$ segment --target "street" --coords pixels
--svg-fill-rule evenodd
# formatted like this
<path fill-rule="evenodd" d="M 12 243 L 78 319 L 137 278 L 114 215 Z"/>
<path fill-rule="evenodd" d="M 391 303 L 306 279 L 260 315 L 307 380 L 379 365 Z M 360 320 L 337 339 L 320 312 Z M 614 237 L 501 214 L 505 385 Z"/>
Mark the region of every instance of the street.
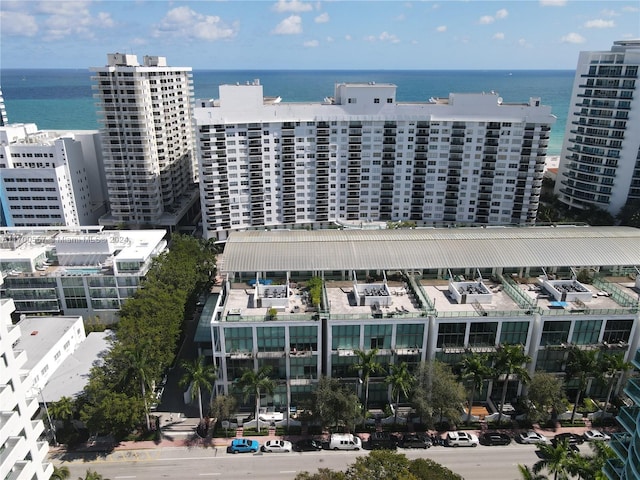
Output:
<path fill-rule="evenodd" d="M 263 480 L 281 480 L 292 479 L 301 471 L 316 472 L 318 468 L 328 468 L 334 470 L 345 470 L 360 455 L 367 455 L 367 451 L 354 452 L 330 451 L 272 454 L 227 454 L 224 448 L 198 448 L 175 447 L 169 448 L 142 450 L 119 450 L 107 456 L 88 461 L 81 458 L 70 461 L 55 461 L 56 465 L 63 464 L 70 468 L 71 478 L 83 477 L 87 469 L 94 470 L 111 480 L 125 479 L 148 480 L 161 478 L 178 479 L 210 477 L 223 477 L 227 479 L 244 479 L 248 477 Z M 410 459 L 421 458 L 430 458 L 461 475 L 467 480 L 516 480 L 520 478 L 517 467 L 518 463 L 532 466 L 538 459 L 535 446 L 513 444 L 508 446 L 465 448 L 434 447 L 427 450 L 398 450 Z"/>

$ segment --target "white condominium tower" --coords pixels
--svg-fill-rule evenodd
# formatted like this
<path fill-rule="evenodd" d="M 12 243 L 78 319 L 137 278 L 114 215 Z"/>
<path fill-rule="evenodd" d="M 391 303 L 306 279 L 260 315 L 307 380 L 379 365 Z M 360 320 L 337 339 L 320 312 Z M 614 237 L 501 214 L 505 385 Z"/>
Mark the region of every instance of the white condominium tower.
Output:
<path fill-rule="evenodd" d="M 4 102 L 4 101 L 1 89 L 0 92 L 0 126 L 4 126 L 8 125 L 8 119 Z"/>
<path fill-rule="evenodd" d="M 243 85 L 221 85 L 218 100 L 196 101 L 195 116 L 198 139 L 200 183 L 204 237 L 224 241 L 232 230 L 299 227 L 325 228 L 337 223 L 346 226 L 366 227 L 370 222 L 411 221 L 420 226 L 464 224 L 533 224 L 536 218 L 550 128 L 556 119 L 548 106 L 542 106 L 538 97 L 524 103 L 505 103 L 495 92 L 476 94 L 456 94 L 423 102 L 396 102 L 396 86 L 391 84 L 361 83 L 336 83 L 335 96 L 318 103 L 285 103 L 279 98 L 263 98 L 263 87 L 256 81 Z"/>
<path fill-rule="evenodd" d="M 164 57 L 144 56 L 143 66 L 139 64 L 136 55 L 108 54 L 108 66 L 92 68 L 94 85 L 102 127 L 104 162 L 111 213 L 100 219 L 102 225 L 152 225 L 175 226 L 197 201 L 198 193 L 194 183 L 197 177 L 192 121 L 193 93 L 191 67 L 169 67 Z"/>
<path fill-rule="evenodd" d="M 640 39 L 632 40 L 616 41 L 610 51 L 588 51 L 580 53 L 574 83 L 559 169 L 556 191 L 561 201 L 572 208 L 584 209 L 594 206 L 607 210 L 616 216 L 627 202 L 640 202 L 640 96 L 636 90 L 640 85 L 638 74 L 640 63 Z"/>

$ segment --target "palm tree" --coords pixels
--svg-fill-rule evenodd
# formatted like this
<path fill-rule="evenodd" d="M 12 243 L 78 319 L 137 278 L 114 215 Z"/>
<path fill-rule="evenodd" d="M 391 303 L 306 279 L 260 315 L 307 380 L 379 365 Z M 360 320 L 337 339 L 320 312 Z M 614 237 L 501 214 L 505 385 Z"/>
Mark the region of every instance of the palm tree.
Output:
<path fill-rule="evenodd" d="M 66 466 L 55 466 L 54 464 L 54 469 L 52 475 L 51 474 L 50 480 L 65 480 L 69 479 L 70 475 L 70 471 L 68 467 Z"/>
<path fill-rule="evenodd" d="M 201 355 L 196 359 L 191 361 L 183 360 L 180 363 L 181 368 L 185 371 L 178 384 L 183 388 L 191 385 L 191 401 L 198 399 L 200 420 L 203 421 L 202 394 L 202 390 L 206 390 L 210 394 L 212 391 L 214 382 L 216 378 L 217 370 L 216 366 L 212 364 L 205 364 L 205 356 Z"/>
<path fill-rule="evenodd" d="M 518 464 L 518 468 L 522 476 L 522 480 L 547 480 L 547 477 L 541 474 L 534 473 L 529 467 L 521 464 Z"/>
<path fill-rule="evenodd" d="M 553 480 L 568 480 L 568 473 L 567 469 L 571 459 L 571 450 L 568 441 L 565 439 L 558 442 L 554 445 L 550 444 L 539 444 L 539 448 L 542 459 L 535 463 L 533 467 L 533 472 L 537 474 L 544 469 L 553 474 Z"/>
<path fill-rule="evenodd" d="M 600 368 L 603 373 L 603 378 L 609 378 L 608 391 L 604 407 L 604 413 L 606 413 L 615 385 L 620 375 L 627 371 L 632 369 L 633 365 L 629 362 L 625 362 L 623 355 L 604 354 L 600 359 Z"/>
<path fill-rule="evenodd" d="M 273 395 L 276 384 L 269 376 L 271 372 L 272 368 L 270 365 L 264 365 L 257 370 L 257 372 L 252 369 L 245 369 L 243 373 L 238 381 L 238 385 L 244 393 L 244 401 L 247 401 L 251 395 L 255 395 L 255 416 L 258 432 L 260 432 L 259 414 L 260 404 L 260 398 L 262 393 Z"/>
<path fill-rule="evenodd" d="M 380 372 L 384 372 L 382 365 L 376 360 L 376 356 L 379 350 L 375 348 L 367 352 L 357 349 L 353 351 L 357 357 L 357 361 L 353 366 L 354 369 L 359 371 L 360 375 L 365 387 L 365 398 L 364 405 L 363 426 L 366 419 L 366 414 L 368 411 L 369 383 L 370 377 L 373 374 Z"/>
<path fill-rule="evenodd" d="M 147 430 L 151 430 L 147 394 L 147 388 L 150 388 L 153 366 L 147 354 L 147 349 L 143 343 L 134 347 L 130 348 L 123 352 L 123 358 L 125 362 L 124 370 L 122 373 L 122 381 L 127 382 L 132 380 L 139 382 L 143 401 L 144 403 L 145 417 Z"/>
<path fill-rule="evenodd" d="M 406 398 L 408 396 L 414 381 L 414 377 L 409 370 L 406 361 L 399 364 L 391 365 L 390 369 L 390 373 L 385 380 L 387 384 L 391 386 L 392 394 L 396 401 L 394 419 L 394 423 L 397 423 L 398 408 L 401 394 Z"/>
<path fill-rule="evenodd" d="M 499 412 L 498 423 L 502 421 L 502 412 L 506 397 L 509 380 L 513 378 L 518 379 L 524 383 L 526 383 L 531 379 L 525 366 L 532 361 L 531 357 L 525 354 L 522 345 L 500 345 L 494 358 L 494 375 L 499 376 L 504 375 L 504 380 Z"/>
<path fill-rule="evenodd" d="M 569 378 L 578 380 L 578 385 L 573 407 L 571 418 L 571 422 L 573 423 L 578 406 L 580 402 L 582 393 L 586 388 L 589 379 L 597 375 L 600 371 L 597 358 L 598 350 L 583 350 L 573 345 L 569 350 L 565 372 Z"/>
<path fill-rule="evenodd" d="M 78 480 L 110 480 L 105 478 L 100 474 L 94 471 L 88 470 L 87 471 L 84 478 L 79 476 Z"/>
<path fill-rule="evenodd" d="M 481 390 L 485 379 L 492 375 L 492 370 L 488 365 L 489 359 L 487 355 L 473 353 L 464 357 L 460 365 L 462 379 L 468 382 L 471 387 L 469 395 L 468 404 L 467 418 L 466 422 L 469 423 L 471 418 L 471 410 L 473 403 L 476 390 Z"/>

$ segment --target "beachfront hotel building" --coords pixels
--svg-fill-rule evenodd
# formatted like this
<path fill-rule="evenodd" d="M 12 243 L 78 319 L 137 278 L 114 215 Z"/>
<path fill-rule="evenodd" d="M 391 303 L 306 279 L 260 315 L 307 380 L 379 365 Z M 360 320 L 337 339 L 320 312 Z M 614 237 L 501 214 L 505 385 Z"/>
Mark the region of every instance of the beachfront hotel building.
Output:
<path fill-rule="evenodd" d="M 573 208 L 586 209 L 594 206 L 607 210 L 615 217 L 628 202 L 640 202 L 640 137 L 637 133 L 640 129 L 640 96 L 637 90 L 640 85 L 640 39 L 615 41 L 610 51 L 585 51 L 580 53 L 575 76 L 558 175 L 555 189 L 560 201 Z"/>
<path fill-rule="evenodd" d="M 220 85 L 218 100 L 197 100 L 195 113 L 204 237 L 223 241 L 234 230 L 284 228 L 325 228 L 337 225 L 362 227 L 373 222 L 410 221 L 418 225 L 503 224 L 533 225 L 537 213 L 550 128 L 556 120 L 548 106 L 543 106 L 537 97 L 525 103 L 507 103 L 496 93 L 450 94 L 448 98 L 434 98 L 420 102 L 397 102 L 395 85 L 373 83 L 337 83 L 334 96 L 315 103 L 287 103 L 278 98 L 265 98 L 259 80 L 245 84 Z"/>
<path fill-rule="evenodd" d="M 0 479 L 31 479 L 48 480 L 53 472 L 53 464 L 46 461 L 49 445 L 45 437 L 45 428 L 42 421 L 35 419 L 39 410 L 38 393 L 25 383 L 26 365 L 29 360 L 26 352 L 20 348 L 20 341 L 33 332 L 22 331 L 20 325 L 13 325 L 11 319 L 14 308 L 13 299 L 2 297 L 0 301 Z"/>
<path fill-rule="evenodd" d="M 83 317 L 86 322 L 112 323 L 117 321 L 117 315 L 124 301 L 134 295 L 148 271 L 154 258 L 164 251 L 167 245 L 165 230 L 121 230 L 109 231 L 100 226 L 87 227 L 44 227 L 35 229 L 14 227 L 0 229 L 0 270 L 2 277 L 0 284 L 0 297 L 13 299 L 17 314 L 78 315 Z"/>
<path fill-rule="evenodd" d="M 8 125 L 8 119 L 4 102 L 4 99 L 2 94 L 2 90 L 0 88 L 0 127 Z"/>
<path fill-rule="evenodd" d="M 127 225 L 132 227 L 151 226 L 175 228 L 185 216 L 194 216 L 198 209 L 197 168 L 192 122 L 193 90 L 191 67 L 169 67 L 165 57 L 144 56 L 142 65 L 134 54 L 107 54 L 107 66 L 92 68 L 95 94 L 101 125 L 102 143 L 110 212 L 100 219 L 100 224 L 107 226 Z"/>
<path fill-rule="evenodd" d="M 533 360 L 528 366 L 530 373 L 542 370 L 562 375 L 569 347 L 596 349 L 620 355 L 628 361 L 639 346 L 640 230 L 631 227 L 554 227 L 418 228 L 414 229 L 254 231 L 232 232 L 227 240 L 220 273 L 225 278 L 215 307 L 210 310 L 211 346 L 205 353 L 212 355 L 220 373 L 215 387 L 218 394 L 229 393 L 244 369 L 270 365 L 278 387 L 262 404 L 281 409 L 298 405 L 312 391 L 322 374 L 339 378 L 347 385 L 359 388 L 355 350 L 378 349 L 377 361 L 385 367 L 405 361 L 413 370 L 420 362 L 436 359 L 455 365 L 469 352 L 492 352 L 502 344 L 520 344 Z M 385 372 L 371 376 L 369 395 L 371 405 L 383 406 L 391 400 Z M 478 397 L 498 401 L 503 389 L 487 381 Z M 312 276 L 323 280 L 319 304 L 312 300 L 307 285 Z M 594 381 L 588 388 L 592 397 L 606 396 L 607 387 Z M 509 381 L 508 400 L 522 392 L 517 381 Z M 578 386 L 567 379 L 570 392 Z"/>
<path fill-rule="evenodd" d="M 102 167 L 102 158 L 99 133 L 95 131 L 81 131 L 59 132 L 51 130 L 38 130 L 37 124 L 12 124 L 0 127 L 0 208 L 4 226 L 28 227 L 96 225 L 100 216 L 106 212 L 106 192 Z"/>

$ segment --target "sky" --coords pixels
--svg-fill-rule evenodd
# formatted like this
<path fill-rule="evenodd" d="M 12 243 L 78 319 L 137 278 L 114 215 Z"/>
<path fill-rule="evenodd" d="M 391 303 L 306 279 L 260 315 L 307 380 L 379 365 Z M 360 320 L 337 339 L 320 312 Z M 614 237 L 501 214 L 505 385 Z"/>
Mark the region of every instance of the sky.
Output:
<path fill-rule="evenodd" d="M 614 41 L 640 37 L 640 1 L 595 0 L 411 1 L 374 1 L 232 0 L 224 1 L 98 0 L 75 1 L 55 0 L 1 0 L 0 5 L 0 68 L 86 68 L 105 65 L 107 53 L 136 53 L 141 61 L 144 55 L 165 56 L 169 65 L 216 70 L 248 69 L 253 70 L 394 70 L 575 69 L 579 52 L 585 50 L 609 50 Z"/>

